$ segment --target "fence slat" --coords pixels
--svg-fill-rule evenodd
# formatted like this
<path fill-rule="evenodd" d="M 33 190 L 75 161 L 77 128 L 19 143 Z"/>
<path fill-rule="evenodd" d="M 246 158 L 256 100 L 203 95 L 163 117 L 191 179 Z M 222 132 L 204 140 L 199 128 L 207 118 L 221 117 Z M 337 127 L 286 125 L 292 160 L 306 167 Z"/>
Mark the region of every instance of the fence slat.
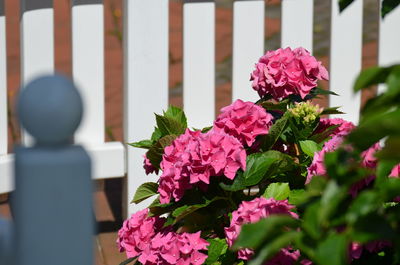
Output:
<path fill-rule="evenodd" d="M 5 193 L 11 192 L 14 188 L 14 180 L 13 167 L 14 155 L 10 154 L 8 155 L 4 155 L 0 156 L 0 194 Z"/>
<path fill-rule="evenodd" d="M 233 100 L 240 99 L 254 101 L 258 99 L 256 92 L 251 89 L 251 83 L 249 80 L 250 74 L 254 67 L 254 65 L 263 54 L 264 50 L 264 15 L 265 5 L 263 0 L 252 0 L 248 1 L 238 0 L 234 2 L 233 29 L 233 59 L 232 82 L 232 96 Z"/>
<path fill-rule="evenodd" d="M 72 4 L 72 38 L 73 78 L 81 93 L 85 108 L 84 115 L 80 126 L 75 135 L 75 140 L 81 143 L 83 142 L 91 144 L 103 143 L 105 136 L 104 105 L 104 13 L 103 0 L 74 0 Z"/>
<path fill-rule="evenodd" d="M 183 58 L 184 62 L 183 79 L 183 94 L 184 108 L 187 115 L 190 127 L 202 128 L 206 126 L 210 126 L 215 116 L 215 5 L 214 1 L 208 1 L 184 0 L 183 29 Z"/>
<path fill-rule="evenodd" d="M 338 116 L 350 121 L 354 123 L 358 123 L 360 106 L 360 93 L 354 95 L 352 89 L 354 81 L 361 69 L 362 51 L 362 14 L 363 4 L 362 0 L 357 0 L 339 14 L 338 1 L 332 1 L 331 39 L 330 72 L 330 89 L 341 96 L 330 96 L 330 106 L 342 106 L 341 110 L 347 114 Z"/>
<path fill-rule="evenodd" d="M 312 53 L 313 43 L 313 0 L 282 0 L 282 22 L 281 47 L 284 48 L 289 47 L 293 48 L 302 47 L 306 49 Z M 332 2 L 337 2 L 336 0 Z"/>
<path fill-rule="evenodd" d="M 168 97 L 168 0 L 137 0 L 133 1 L 129 0 L 125 0 L 124 5 L 124 58 L 125 62 L 124 73 L 125 82 L 124 87 L 125 91 L 124 100 L 124 118 L 125 142 L 130 142 L 137 141 L 149 138 L 155 126 L 155 118 L 153 113 L 159 113 L 167 107 Z M 155 176 L 151 177 L 145 175 L 143 168 L 143 158 L 144 150 L 128 147 L 127 152 L 127 172 L 128 176 L 127 180 L 128 212 L 131 213 L 146 206 L 129 204 L 136 189 L 142 183 L 156 180 Z"/>
<path fill-rule="evenodd" d="M 7 153 L 8 143 L 8 137 L 7 116 L 7 87 L 6 64 L 6 38 L 5 23 L 4 0 L 0 0 L 0 156 Z"/>
<path fill-rule="evenodd" d="M 54 21 L 53 0 L 21 0 L 21 21 L 20 25 L 21 29 L 21 78 L 22 84 L 25 84 L 37 76 L 54 72 Z M 31 144 L 32 140 L 28 133 L 24 132 L 22 134 L 22 142 L 26 144 Z"/>
<path fill-rule="evenodd" d="M 379 42 L 379 66 L 388 66 L 392 64 L 400 64 L 400 53 L 398 52 L 400 45 L 400 35 L 393 32 L 398 32 L 400 23 L 400 8 L 399 6 L 392 11 L 392 12 L 388 14 L 382 19 L 380 19 Z M 379 93 L 383 92 L 386 86 L 383 85 L 379 85 Z"/>

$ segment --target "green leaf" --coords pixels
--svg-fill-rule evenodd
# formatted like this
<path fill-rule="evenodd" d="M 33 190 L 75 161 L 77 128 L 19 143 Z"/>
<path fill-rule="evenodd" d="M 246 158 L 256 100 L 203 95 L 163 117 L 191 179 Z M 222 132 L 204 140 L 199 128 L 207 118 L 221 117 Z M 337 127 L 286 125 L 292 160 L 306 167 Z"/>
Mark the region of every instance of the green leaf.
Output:
<path fill-rule="evenodd" d="M 191 205 L 185 205 L 178 208 L 173 211 L 171 215 L 175 217 L 175 219 L 174 223 L 176 223 L 192 213 L 202 208 L 204 208 L 208 206 L 212 203 L 218 200 L 222 200 L 226 198 L 220 197 L 214 197 L 214 198 L 210 200 L 206 199 L 204 203 Z"/>
<path fill-rule="evenodd" d="M 381 15 L 383 19 L 388 13 L 389 13 L 397 7 L 400 3 L 400 1 L 398 0 L 383 0 L 381 10 Z"/>
<path fill-rule="evenodd" d="M 243 177 L 243 173 L 242 171 L 238 171 L 232 183 L 233 184 L 226 184 L 221 182 L 219 185 L 223 190 L 230 191 L 237 191 L 242 190 L 246 188 L 245 180 Z"/>
<path fill-rule="evenodd" d="M 363 192 L 357 196 L 351 204 L 349 210 L 347 211 L 346 218 L 347 219 L 349 223 L 354 223 L 360 216 L 364 216 L 368 214 L 377 210 L 382 204 L 382 203 L 379 199 L 378 195 L 375 192 L 371 191 L 365 191 Z"/>
<path fill-rule="evenodd" d="M 400 137 L 393 137 L 391 136 L 386 140 L 385 145 L 379 152 L 377 152 L 375 156 L 380 159 L 387 160 L 391 160 L 400 161 L 400 151 L 399 153 L 400 147 Z"/>
<path fill-rule="evenodd" d="M 320 115 L 324 115 L 337 114 L 343 114 L 345 113 L 338 110 L 341 107 L 329 107 L 331 108 L 327 108 L 323 109 L 323 110 Z"/>
<path fill-rule="evenodd" d="M 149 216 L 158 216 L 171 211 L 175 208 L 177 207 L 177 205 L 173 203 L 161 204 L 159 200 L 159 195 L 150 205 L 148 208 L 149 208 Z"/>
<path fill-rule="evenodd" d="M 167 136 L 160 138 L 158 142 L 162 148 L 164 148 L 172 144 L 172 142 L 178 137 L 175 135 L 167 135 Z"/>
<path fill-rule="evenodd" d="M 295 205 L 297 206 L 303 204 L 308 199 L 308 195 L 304 189 L 293 189 L 295 190 L 291 190 L 289 196 L 289 201 L 288 199 L 289 204 Z"/>
<path fill-rule="evenodd" d="M 157 194 L 158 186 L 158 184 L 153 182 L 148 182 L 139 186 L 135 193 L 133 200 L 130 202 L 137 204 L 146 199 L 152 196 Z"/>
<path fill-rule="evenodd" d="M 347 197 L 348 193 L 346 187 L 339 186 L 334 180 L 330 180 L 327 185 L 322 195 L 320 203 L 321 203 L 321 208 L 318 214 L 319 220 L 323 225 L 325 225 L 330 222 L 333 216 L 337 213 L 343 211 L 339 206 L 342 201 Z"/>
<path fill-rule="evenodd" d="M 139 148 L 148 149 L 150 149 L 152 147 L 153 141 L 151 140 L 142 140 L 142 141 L 130 143 L 128 143 L 128 145 Z"/>
<path fill-rule="evenodd" d="M 331 265 L 340 265 L 347 264 L 347 255 L 346 255 L 349 243 L 344 234 L 332 234 L 325 240 L 318 245 L 316 253 L 316 257 L 318 264 Z"/>
<path fill-rule="evenodd" d="M 368 120 L 363 120 L 357 128 L 352 131 L 348 138 L 351 143 L 362 150 L 364 150 L 368 148 L 381 139 L 389 135 L 400 135 L 400 110 L 398 109 L 388 113 L 378 113 L 378 114 L 368 118 Z"/>
<path fill-rule="evenodd" d="M 151 140 L 154 141 L 158 141 L 162 136 L 162 134 L 159 128 L 155 127 L 154 130 L 153 135 L 152 133 Z"/>
<path fill-rule="evenodd" d="M 267 188 L 263 195 L 263 197 L 268 198 L 274 198 L 277 200 L 283 200 L 287 199 L 290 193 L 289 183 L 271 183 Z"/>
<path fill-rule="evenodd" d="M 369 100 L 365 105 L 362 110 L 362 121 L 374 116 L 378 113 L 381 113 L 393 110 L 393 107 L 398 107 L 400 99 L 400 66 L 392 66 L 392 70 L 388 76 L 386 80 L 387 90 L 383 93 Z"/>
<path fill-rule="evenodd" d="M 286 232 L 288 228 L 292 228 L 296 229 L 299 224 L 299 220 L 289 216 L 285 215 L 271 215 L 270 217 L 262 219 L 258 222 L 250 224 L 246 224 L 242 226 L 241 231 L 232 248 L 235 250 L 237 250 L 243 247 L 255 249 L 259 247 L 267 241 L 269 242 L 273 240 L 277 237 Z"/>
<path fill-rule="evenodd" d="M 260 265 L 265 264 L 265 261 L 271 258 L 276 254 L 283 248 L 288 246 L 289 245 L 299 237 L 300 233 L 295 231 L 291 231 L 289 232 L 285 232 L 283 233 L 278 237 L 274 240 L 264 246 L 260 251 L 256 252 L 256 256 L 251 260 L 248 263 L 248 265 Z"/>
<path fill-rule="evenodd" d="M 284 100 L 277 103 L 276 103 L 269 101 L 264 101 L 260 103 L 262 107 L 263 107 L 267 110 L 272 110 L 286 111 L 288 102 L 288 100 Z"/>
<path fill-rule="evenodd" d="M 311 140 L 306 140 L 298 142 L 300 143 L 300 147 L 303 152 L 307 155 L 311 157 L 313 157 L 315 153 L 321 150 L 321 147 L 315 142 Z"/>
<path fill-rule="evenodd" d="M 381 197 L 386 201 L 391 200 L 395 197 L 399 196 L 400 192 L 400 178 L 395 178 L 390 177 L 382 179 L 381 179 L 375 184 L 379 192 Z"/>
<path fill-rule="evenodd" d="M 339 8 L 340 12 L 341 12 L 349 6 L 354 0 L 339 0 Z"/>
<path fill-rule="evenodd" d="M 154 144 L 153 145 L 146 154 L 146 156 L 154 167 L 159 168 L 159 166 L 162 160 L 162 156 L 164 152 L 164 148 L 170 145 L 175 140 L 177 136 L 175 135 L 168 135 L 161 138 Z"/>
<path fill-rule="evenodd" d="M 246 166 L 246 170 L 244 172 L 243 176 L 246 186 L 250 185 L 254 185 L 260 182 L 263 178 L 266 175 L 267 171 L 273 163 L 277 161 L 278 157 L 272 157 L 268 158 L 268 157 L 269 156 L 264 153 L 257 153 L 247 156 Z"/>
<path fill-rule="evenodd" d="M 295 165 L 293 160 L 290 156 L 274 150 L 272 150 L 262 153 L 257 153 L 247 156 L 246 167 L 243 176 L 246 186 L 250 186 L 258 184 L 264 177 L 270 177 L 282 172 L 287 171 L 293 169 Z"/>
<path fill-rule="evenodd" d="M 164 112 L 164 116 L 167 117 L 172 118 L 178 121 L 183 127 L 187 128 L 187 119 L 183 110 L 177 107 L 170 105 L 166 112 Z"/>
<path fill-rule="evenodd" d="M 332 125 L 322 132 L 317 134 L 315 134 L 309 138 L 317 143 L 321 143 L 330 138 L 330 135 L 341 125 Z"/>
<path fill-rule="evenodd" d="M 183 134 L 186 128 L 181 122 L 173 118 L 156 114 L 155 113 L 157 125 L 163 136 L 170 135 L 178 135 Z"/>
<path fill-rule="evenodd" d="M 379 184 L 376 182 L 378 182 L 382 179 L 384 179 L 385 180 L 389 175 L 394 166 L 399 162 L 395 160 L 382 160 L 378 162 L 378 163 L 376 171 L 376 176 L 377 178 L 375 184 Z"/>
<path fill-rule="evenodd" d="M 372 213 L 357 219 L 353 226 L 352 237 L 356 242 L 364 243 L 379 239 L 380 240 L 390 240 L 394 239 L 397 235 L 396 231 L 392 227 L 390 223 L 385 218 L 381 216 L 376 213 Z"/>
<path fill-rule="evenodd" d="M 372 67 L 362 71 L 357 78 L 354 84 L 353 90 L 356 92 L 363 89 L 380 83 L 384 83 L 389 74 L 392 69 L 391 67 Z"/>
<path fill-rule="evenodd" d="M 205 133 L 209 131 L 214 127 L 212 126 L 207 126 L 209 127 L 205 127 L 202 129 L 201 130 L 202 133 Z"/>
<path fill-rule="evenodd" d="M 134 258 L 130 258 L 120 263 L 119 265 L 126 265 L 132 262 L 137 260 L 137 257 L 132 257 Z"/>
<path fill-rule="evenodd" d="M 288 125 L 288 121 L 290 117 L 290 112 L 287 112 L 271 126 L 268 133 L 265 137 L 265 141 L 263 145 L 263 150 L 267 150 L 271 149 L 273 145 L 274 145 Z"/>
<path fill-rule="evenodd" d="M 208 247 L 208 256 L 205 262 L 205 264 L 210 265 L 218 261 L 220 257 L 221 256 L 225 254 L 228 248 L 228 246 L 225 238 L 222 239 L 218 238 L 212 238 L 214 239 L 210 239 L 206 240 L 211 244 Z"/>
<path fill-rule="evenodd" d="M 313 89 L 312 89 L 311 93 L 316 96 L 319 95 L 333 95 L 338 96 L 338 94 L 330 90 L 324 89 L 317 87 Z"/>
<path fill-rule="evenodd" d="M 308 206 L 305 211 L 303 218 L 304 221 L 302 226 L 304 230 L 311 238 L 315 239 L 319 239 L 321 236 L 321 229 L 318 216 L 319 216 L 319 212 L 321 208 L 319 202 L 314 202 L 313 204 L 309 205 Z"/>

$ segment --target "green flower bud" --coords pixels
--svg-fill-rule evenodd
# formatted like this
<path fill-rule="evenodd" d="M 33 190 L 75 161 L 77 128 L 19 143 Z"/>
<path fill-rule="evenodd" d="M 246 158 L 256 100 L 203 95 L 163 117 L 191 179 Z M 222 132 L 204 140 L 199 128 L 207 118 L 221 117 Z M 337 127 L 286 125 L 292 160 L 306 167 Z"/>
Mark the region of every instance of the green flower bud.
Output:
<path fill-rule="evenodd" d="M 309 101 L 305 102 L 296 103 L 296 104 L 293 108 L 289 109 L 289 110 L 296 119 L 297 120 L 302 123 L 306 124 L 310 124 L 314 122 L 319 116 L 323 109 L 318 106 L 320 105 L 314 105 Z"/>

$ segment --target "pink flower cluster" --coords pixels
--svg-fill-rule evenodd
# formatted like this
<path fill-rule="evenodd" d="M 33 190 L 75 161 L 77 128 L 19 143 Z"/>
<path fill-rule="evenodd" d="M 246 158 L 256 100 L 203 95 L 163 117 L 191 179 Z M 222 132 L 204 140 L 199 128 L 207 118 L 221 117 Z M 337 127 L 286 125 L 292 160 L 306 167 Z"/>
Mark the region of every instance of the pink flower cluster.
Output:
<path fill-rule="evenodd" d="M 143 167 L 145 170 L 146 175 L 148 175 L 152 173 L 154 173 L 158 174 L 159 170 L 152 165 L 150 161 L 147 157 L 146 155 L 142 156 L 144 157 Z"/>
<path fill-rule="evenodd" d="M 191 265 L 189 264 L 198 265 L 203 264 L 208 256 L 201 251 L 206 251 L 209 243 L 200 237 L 200 232 L 194 233 L 184 233 L 180 234 L 173 232 L 171 227 L 162 228 L 165 222 L 165 218 L 155 217 L 148 217 L 148 208 L 133 214 L 130 219 L 125 220 L 122 227 L 118 232 L 118 236 L 117 243 L 121 252 L 125 251 L 128 258 L 137 257 L 140 262 L 145 265 L 166 265 L 170 264 Z"/>
<path fill-rule="evenodd" d="M 283 214 L 292 216 L 294 218 L 298 218 L 297 214 L 289 211 L 295 207 L 289 204 L 286 200 L 279 201 L 272 198 L 267 199 L 262 197 L 253 199 L 252 201 L 244 201 L 240 204 L 238 209 L 232 213 L 232 219 L 229 227 L 225 228 L 225 233 L 228 245 L 232 246 L 239 235 L 243 224 L 254 223 L 273 214 Z M 251 249 L 246 248 L 238 250 L 238 258 L 244 260 L 249 260 L 254 253 Z M 287 254 L 289 255 L 288 259 L 294 255 L 290 250 Z M 284 255 L 286 253 L 283 249 L 280 254 Z M 292 264 L 290 263 L 281 263 L 284 264 Z"/>
<path fill-rule="evenodd" d="M 326 153 L 332 152 L 336 150 L 340 146 L 344 140 L 344 137 L 350 133 L 356 126 L 352 123 L 339 118 L 334 119 L 321 119 L 320 123 L 314 133 L 318 133 L 322 132 L 331 126 L 336 125 L 341 125 L 329 136 L 333 136 L 329 141 L 325 142 L 323 147 L 321 151 L 315 153 L 311 164 L 308 168 L 308 173 L 307 178 L 305 184 L 308 184 L 311 180 L 313 176 L 322 175 L 326 175 L 326 170 L 324 164 L 324 158 Z"/>
<path fill-rule="evenodd" d="M 263 135 L 267 134 L 272 123 L 273 118 L 271 114 L 267 113 L 265 109 L 251 102 L 244 102 L 239 99 L 232 104 L 221 109 L 221 113 L 214 122 L 214 130 L 224 132 L 239 139 L 242 144 L 250 147 L 254 143 L 255 139 L 258 135 Z"/>
<path fill-rule="evenodd" d="M 330 127 L 335 125 L 339 125 L 331 134 L 330 136 L 343 136 L 341 137 L 348 135 L 355 127 L 355 125 L 351 122 L 349 122 L 340 118 L 322 118 L 319 123 L 314 133 L 316 134 L 324 131 Z"/>
<path fill-rule="evenodd" d="M 164 149 L 164 153 L 162 161 L 160 165 L 164 173 L 160 176 L 158 192 L 160 193 L 160 203 L 169 203 L 172 197 L 177 201 L 183 197 L 185 190 L 189 189 L 196 185 L 200 187 L 210 183 L 210 177 L 224 175 L 230 179 L 234 178 L 238 169 L 241 168 L 245 171 L 246 165 L 246 153 L 241 143 L 235 138 L 222 132 L 211 131 L 207 133 L 201 133 L 199 130 L 194 132 L 187 129 L 186 132 L 174 140 L 172 144 Z"/>
<path fill-rule="evenodd" d="M 184 265 L 200 265 L 204 263 L 207 258 L 207 255 L 201 252 L 207 250 L 208 242 L 200 237 L 200 232 L 191 234 L 187 233 L 178 234 L 171 231 L 165 231 L 157 234 L 140 255 L 138 260 L 145 265 L 165 265 L 169 264 Z"/>
<path fill-rule="evenodd" d="M 314 57 L 305 49 L 301 47 L 292 50 L 289 47 L 285 49 L 280 48 L 280 49 L 273 51 L 269 51 L 263 56 L 259 60 L 255 67 L 256 69 L 252 72 L 251 77 L 252 85 L 253 89 L 257 91 L 260 97 L 269 94 L 276 100 L 280 100 L 292 94 L 300 95 L 304 99 L 306 95 L 310 92 L 312 88 L 317 87 L 317 80 L 328 80 L 329 78 L 326 68 Z"/>
<path fill-rule="evenodd" d="M 148 217 L 148 209 L 145 209 L 132 215 L 129 219 L 125 220 L 122 227 L 118 232 L 118 236 L 117 243 L 119 247 L 120 252 L 126 251 L 127 258 L 135 257 L 141 254 L 153 238 L 155 234 L 159 232 L 163 226 L 165 222 L 164 218 L 154 217 Z"/>
<path fill-rule="evenodd" d="M 310 183 L 313 177 L 316 176 L 321 176 L 326 174 L 326 169 L 324 163 L 325 154 L 331 152 L 335 151 L 342 143 L 344 139 L 343 138 L 343 137 L 338 136 L 334 136 L 333 138 L 325 143 L 321 151 L 315 153 L 311 164 L 307 169 L 308 173 L 305 184 L 306 184 Z"/>

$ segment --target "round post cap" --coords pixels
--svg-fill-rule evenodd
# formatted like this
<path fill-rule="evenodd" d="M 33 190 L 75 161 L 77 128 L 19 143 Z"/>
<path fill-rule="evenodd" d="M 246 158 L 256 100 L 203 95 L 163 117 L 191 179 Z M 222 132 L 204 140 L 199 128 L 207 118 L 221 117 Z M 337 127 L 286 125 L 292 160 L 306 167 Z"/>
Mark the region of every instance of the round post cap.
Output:
<path fill-rule="evenodd" d="M 68 143 L 71 138 L 78 127 L 82 118 L 83 106 L 81 97 L 77 89 L 71 80 L 59 74 L 48 75 L 37 78 L 30 82 L 21 90 L 17 104 L 17 110 L 18 116 L 23 128 L 31 135 L 35 138 L 37 144 L 46 145 L 50 145 Z"/>

